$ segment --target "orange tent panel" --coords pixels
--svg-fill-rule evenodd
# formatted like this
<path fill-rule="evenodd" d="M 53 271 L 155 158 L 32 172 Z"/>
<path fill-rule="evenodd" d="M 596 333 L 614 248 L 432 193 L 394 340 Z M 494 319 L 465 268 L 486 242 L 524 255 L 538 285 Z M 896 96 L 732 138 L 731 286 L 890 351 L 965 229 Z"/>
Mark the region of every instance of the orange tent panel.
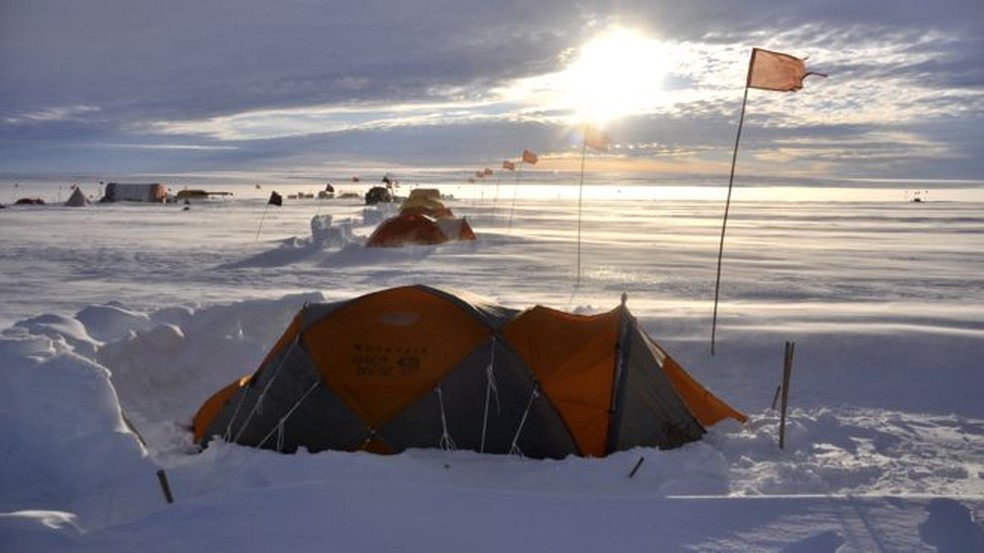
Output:
<path fill-rule="evenodd" d="M 608 436 L 615 366 L 615 357 L 620 315 L 618 309 L 603 314 L 588 316 L 566 313 L 541 306 L 537 306 L 521 314 L 504 329 L 503 334 L 536 376 L 545 392 L 567 425 L 582 455 L 604 456 Z"/>
<path fill-rule="evenodd" d="M 324 381 L 370 428 L 379 428 L 424 394 L 433 390 L 442 377 L 452 370 L 457 363 L 481 343 L 490 337 L 489 331 L 478 319 L 448 300 L 413 287 L 392 289 L 367 296 L 343 306 L 305 331 L 303 338 L 304 345 L 320 371 Z"/>
<path fill-rule="evenodd" d="M 726 418 L 732 418 L 742 423 L 747 422 L 747 417 L 727 404 L 705 388 L 688 373 L 672 358 L 660 350 L 665 356 L 663 364 L 663 369 L 678 394 L 701 425 L 710 426 Z"/>
<path fill-rule="evenodd" d="M 449 241 L 448 237 L 436 223 L 435 219 L 420 213 L 408 213 L 392 217 L 382 222 L 368 238 L 366 245 L 370 247 L 398 247 L 415 244 L 430 245 L 440 244 Z"/>
<path fill-rule="evenodd" d="M 249 384 L 252 379 L 252 375 L 247 375 L 227 385 L 211 396 L 205 401 L 194 416 L 192 424 L 195 442 L 201 441 L 204 437 L 208 427 L 232 396 L 241 388 Z"/>

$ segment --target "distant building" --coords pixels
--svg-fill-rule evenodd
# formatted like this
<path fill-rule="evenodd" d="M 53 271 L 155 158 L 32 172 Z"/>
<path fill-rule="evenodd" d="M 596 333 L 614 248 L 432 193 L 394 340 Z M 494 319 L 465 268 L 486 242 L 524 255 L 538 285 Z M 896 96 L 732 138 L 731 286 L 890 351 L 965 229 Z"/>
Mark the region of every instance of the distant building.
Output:
<path fill-rule="evenodd" d="M 160 183 L 115 183 L 111 182 L 106 185 L 104 195 L 99 202 L 113 202 L 124 201 L 158 203 L 164 203 L 167 198 L 167 190 L 166 186 Z"/>

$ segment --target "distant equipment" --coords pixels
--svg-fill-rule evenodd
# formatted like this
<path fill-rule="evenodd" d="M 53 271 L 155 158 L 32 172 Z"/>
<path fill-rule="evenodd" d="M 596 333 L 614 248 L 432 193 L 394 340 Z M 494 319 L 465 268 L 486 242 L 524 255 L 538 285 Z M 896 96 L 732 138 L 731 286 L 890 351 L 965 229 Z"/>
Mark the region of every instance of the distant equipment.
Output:
<path fill-rule="evenodd" d="M 106 185 L 103 197 L 99 201 L 103 203 L 124 201 L 152 203 L 165 203 L 167 200 L 167 189 L 165 185 L 160 183 L 119 183 L 111 182 Z"/>

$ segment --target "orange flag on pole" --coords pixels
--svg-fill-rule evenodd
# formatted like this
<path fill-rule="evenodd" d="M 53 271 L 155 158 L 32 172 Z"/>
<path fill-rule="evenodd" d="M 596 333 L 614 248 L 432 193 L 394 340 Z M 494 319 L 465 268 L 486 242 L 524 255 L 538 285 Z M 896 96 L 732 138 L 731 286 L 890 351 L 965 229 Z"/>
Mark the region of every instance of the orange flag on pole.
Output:
<path fill-rule="evenodd" d="M 522 162 L 530 164 L 535 164 L 538 162 L 538 158 L 537 154 L 529 150 L 524 150 L 522 154 Z"/>
<path fill-rule="evenodd" d="M 804 60 L 782 53 L 757 48 L 753 48 L 749 68 L 746 86 L 750 88 L 778 91 L 796 91 L 802 88 L 805 77 L 811 75 L 826 77 L 825 73 L 807 72 Z"/>
<path fill-rule="evenodd" d="M 749 88 L 786 92 L 801 90 L 805 77 L 812 75 L 827 77 L 825 73 L 807 72 L 804 60 L 787 54 L 753 47 L 750 60 L 733 153 L 722 227 L 719 245 L 711 334 L 710 353 L 714 356 L 715 350 L 716 325 L 720 290 L 723 251 L 738 152 Z"/>

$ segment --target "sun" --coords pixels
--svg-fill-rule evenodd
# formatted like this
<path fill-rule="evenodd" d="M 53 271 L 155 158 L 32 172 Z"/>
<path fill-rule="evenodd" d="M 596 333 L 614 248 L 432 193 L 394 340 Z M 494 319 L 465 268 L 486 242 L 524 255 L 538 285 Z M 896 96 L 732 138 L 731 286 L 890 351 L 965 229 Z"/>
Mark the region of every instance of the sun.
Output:
<path fill-rule="evenodd" d="M 588 122 L 600 125 L 626 115 L 645 112 L 657 104 L 667 66 L 667 50 L 662 43 L 635 30 L 618 27 L 607 30 L 580 48 L 571 64 L 558 75 L 562 89 L 563 102 L 573 113 L 574 118 L 580 122 Z"/>

